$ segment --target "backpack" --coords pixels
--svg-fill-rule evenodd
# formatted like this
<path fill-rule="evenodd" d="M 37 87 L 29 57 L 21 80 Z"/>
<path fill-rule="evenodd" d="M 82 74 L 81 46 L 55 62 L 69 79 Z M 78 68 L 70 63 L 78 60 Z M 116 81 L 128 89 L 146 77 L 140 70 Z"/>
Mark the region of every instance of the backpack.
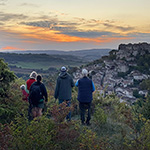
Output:
<path fill-rule="evenodd" d="M 37 103 L 43 102 L 43 95 L 41 89 L 41 85 L 43 84 L 39 85 L 34 84 L 33 86 L 32 84 L 32 88 L 30 92 L 29 97 L 30 103 L 35 104 L 39 104 Z"/>

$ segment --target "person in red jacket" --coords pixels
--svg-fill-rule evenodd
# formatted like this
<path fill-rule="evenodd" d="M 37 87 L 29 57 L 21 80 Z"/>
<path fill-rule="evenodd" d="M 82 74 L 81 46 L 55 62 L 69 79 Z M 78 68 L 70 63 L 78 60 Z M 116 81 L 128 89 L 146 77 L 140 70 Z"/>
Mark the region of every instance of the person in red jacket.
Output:
<path fill-rule="evenodd" d="M 28 102 L 28 98 L 29 94 L 25 91 L 25 85 L 24 84 L 20 86 L 20 88 L 22 92 L 22 100 Z"/>
<path fill-rule="evenodd" d="M 30 75 L 29 77 L 30 77 L 26 82 L 26 88 L 25 89 L 28 94 L 29 94 L 29 91 L 32 84 L 33 83 L 36 81 L 37 74 L 34 70 Z"/>
<path fill-rule="evenodd" d="M 31 72 L 30 76 L 28 77 L 30 77 L 26 82 L 25 90 L 28 94 L 29 95 L 29 91 L 32 84 L 36 81 L 37 74 L 34 70 L 33 72 Z M 29 103 L 28 114 L 28 119 L 31 120 L 33 119 L 31 115 L 32 111 L 32 105 L 30 101 L 29 102 L 29 97 L 28 98 Z"/>

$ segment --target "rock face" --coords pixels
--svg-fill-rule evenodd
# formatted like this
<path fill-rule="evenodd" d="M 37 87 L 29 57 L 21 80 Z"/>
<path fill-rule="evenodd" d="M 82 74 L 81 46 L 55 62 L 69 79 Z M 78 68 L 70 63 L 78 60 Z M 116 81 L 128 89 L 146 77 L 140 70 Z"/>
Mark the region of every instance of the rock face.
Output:
<path fill-rule="evenodd" d="M 150 44 L 144 43 L 141 43 L 137 44 L 120 44 L 118 50 L 113 50 L 109 53 L 110 55 L 106 57 L 103 57 L 99 63 L 93 63 L 83 68 L 85 68 L 89 71 L 94 71 L 94 74 L 92 75 L 92 79 L 94 83 L 97 87 L 97 89 L 103 93 L 106 92 L 106 94 L 110 94 L 113 92 L 119 97 L 121 98 L 121 101 L 131 102 L 131 103 L 135 101 L 137 99 L 133 96 L 133 92 L 135 89 L 138 90 L 138 87 L 134 85 L 134 80 L 138 80 L 138 82 L 139 82 L 150 77 L 150 75 L 148 74 L 144 74 L 136 70 L 129 71 L 131 67 L 133 67 L 137 66 L 137 57 L 147 54 L 150 54 Z M 72 74 L 74 75 L 74 79 L 75 81 L 80 78 L 82 77 L 81 71 L 82 67 Z M 124 76 L 125 77 L 119 76 L 119 75 L 119 74 Z M 105 91 L 101 91 L 102 89 L 107 90 Z M 116 57 L 111 57 L 114 56 Z"/>
<path fill-rule="evenodd" d="M 147 53 L 150 53 L 150 44 L 146 43 L 133 44 L 129 43 L 131 44 L 120 44 L 118 50 L 115 54 L 117 55 L 117 59 L 129 58 L 130 57 L 136 57 L 139 53 L 139 55 L 143 55 Z"/>

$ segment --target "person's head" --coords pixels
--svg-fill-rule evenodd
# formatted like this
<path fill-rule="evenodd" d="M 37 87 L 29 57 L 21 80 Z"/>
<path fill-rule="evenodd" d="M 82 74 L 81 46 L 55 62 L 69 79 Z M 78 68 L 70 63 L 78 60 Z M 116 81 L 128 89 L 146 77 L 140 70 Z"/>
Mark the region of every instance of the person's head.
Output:
<path fill-rule="evenodd" d="M 82 69 L 82 74 L 83 76 L 87 76 L 88 75 L 88 71 L 86 69 Z"/>
<path fill-rule="evenodd" d="M 67 70 L 65 66 L 61 67 L 61 72 L 66 72 Z"/>
<path fill-rule="evenodd" d="M 29 77 L 35 79 L 36 79 L 37 75 L 38 74 L 34 71 L 32 72 L 31 73 Z"/>
<path fill-rule="evenodd" d="M 20 88 L 21 90 L 25 90 L 25 85 L 24 84 L 20 86 Z"/>
<path fill-rule="evenodd" d="M 92 71 L 89 71 L 88 75 L 87 75 L 91 80 L 92 78 Z"/>
<path fill-rule="evenodd" d="M 42 76 L 41 75 L 37 75 L 37 82 L 41 82 L 42 78 Z"/>

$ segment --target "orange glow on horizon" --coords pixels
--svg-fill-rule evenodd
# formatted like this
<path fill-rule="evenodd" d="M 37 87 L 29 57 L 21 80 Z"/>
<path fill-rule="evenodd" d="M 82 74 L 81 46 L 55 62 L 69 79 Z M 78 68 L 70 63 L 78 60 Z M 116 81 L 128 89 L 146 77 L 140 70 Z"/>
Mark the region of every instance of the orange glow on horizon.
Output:
<path fill-rule="evenodd" d="M 51 42 L 65 43 L 74 42 L 91 43 L 96 44 L 94 45 L 99 45 L 103 43 L 108 43 L 117 40 L 121 40 L 134 39 L 131 37 L 126 37 L 128 36 L 120 37 L 114 37 L 104 36 L 92 38 L 90 37 L 82 37 L 72 36 L 60 33 L 62 32 L 60 31 L 52 30 L 48 28 L 36 27 L 30 26 L 32 27 L 26 26 L 22 26 L 17 28 L 15 27 L 7 29 L 4 29 L 8 32 L 14 33 L 19 35 L 19 37 L 24 39 L 26 39 L 21 41 L 24 43 L 30 43 L 28 44 Z M 25 50 L 23 49 L 18 48 L 14 47 L 8 46 L 3 48 L 1 49 L 3 50 Z"/>
<path fill-rule="evenodd" d="M 59 43 L 64 42 L 68 43 L 71 42 L 80 42 L 89 43 L 93 43 L 97 44 L 110 42 L 115 40 L 132 39 L 134 38 L 130 37 L 108 37 L 106 36 L 94 38 L 83 37 L 71 36 L 64 34 L 61 33 L 61 32 L 53 30 L 45 29 L 44 29 L 40 27 L 30 27 L 32 28 L 27 27 L 27 29 L 25 26 L 25 32 L 20 34 L 23 36 L 23 37 L 35 39 L 39 40 L 55 42 L 61 42 Z M 33 31 L 30 31 L 31 30 Z"/>
<path fill-rule="evenodd" d="M 0 49 L 5 50 L 23 50 L 25 49 L 19 48 L 18 48 L 10 46 L 7 46 Z"/>

